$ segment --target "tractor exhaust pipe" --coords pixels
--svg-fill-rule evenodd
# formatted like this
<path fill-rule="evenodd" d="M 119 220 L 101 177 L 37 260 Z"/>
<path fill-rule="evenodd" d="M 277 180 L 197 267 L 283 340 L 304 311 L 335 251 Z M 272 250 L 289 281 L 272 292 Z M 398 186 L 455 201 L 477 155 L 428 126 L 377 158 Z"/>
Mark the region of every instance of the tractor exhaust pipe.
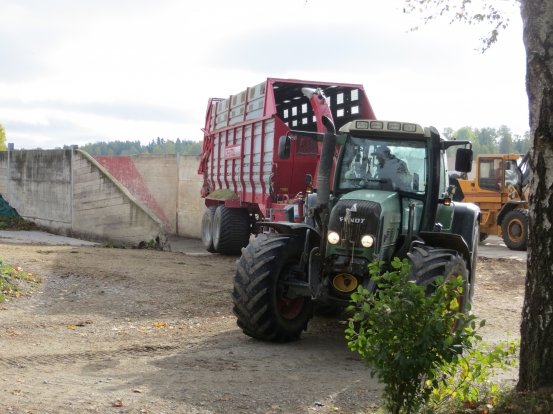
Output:
<path fill-rule="evenodd" d="M 302 92 L 310 101 L 313 109 L 316 115 L 317 123 L 317 128 L 319 132 L 324 132 L 324 137 L 321 152 L 317 180 L 317 205 L 326 207 L 330 199 L 330 178 L 332 170 L 334 154 L 336 143 L 336 131 L 331 112 L 323 92 L 320 88 L 315 89 L 311 88 L 302 88 Z"/>
<path fill-rule="evenodd" d="M 334 154 L 336 143 L 336 136 L 334 132 L 325 132 L 320 160 L 317 182 L 318 183 L 317 194 L 317 202 L 321 205 L 326 205 L 330 200 L 330 179 L 333 163 Z"/>

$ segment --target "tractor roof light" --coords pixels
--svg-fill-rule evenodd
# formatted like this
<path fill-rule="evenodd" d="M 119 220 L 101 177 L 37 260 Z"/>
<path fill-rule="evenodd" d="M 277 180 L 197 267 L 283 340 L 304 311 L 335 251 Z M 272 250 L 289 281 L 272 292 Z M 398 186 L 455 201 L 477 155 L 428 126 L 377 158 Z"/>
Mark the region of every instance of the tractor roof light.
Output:
<path fill-rule="evenodd" d="M 383 122 L 379 121 L 371 121 L 370 124 L 371 129 L 383 129 Z"/>
<path fill-rule="evenodd" d="M 406 132 L 416 132 L 416 128 L 417 129 L 415 124 L 403 124 L 403 131 Z"/>

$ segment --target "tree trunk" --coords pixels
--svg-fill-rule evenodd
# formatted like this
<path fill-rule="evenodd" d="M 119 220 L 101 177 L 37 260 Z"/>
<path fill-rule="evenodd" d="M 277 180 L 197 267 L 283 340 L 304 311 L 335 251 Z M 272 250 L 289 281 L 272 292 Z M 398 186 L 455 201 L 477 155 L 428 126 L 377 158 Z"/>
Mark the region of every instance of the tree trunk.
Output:
<path fill-rule="evenodd" d="M 524 40 L 527 57 L 527 89 L 529 101 L 531 136 L 531 150 L 530 166 L 532 173 L 530 188 L 530 222 L 528 260 L 524 303 L 522 313 L 520 363 L 518 389 L 522 391 L 529 391 L 548 386 L 553 386 L 553 0 L 521 0 L 521 11 L 524 27 Z"/>

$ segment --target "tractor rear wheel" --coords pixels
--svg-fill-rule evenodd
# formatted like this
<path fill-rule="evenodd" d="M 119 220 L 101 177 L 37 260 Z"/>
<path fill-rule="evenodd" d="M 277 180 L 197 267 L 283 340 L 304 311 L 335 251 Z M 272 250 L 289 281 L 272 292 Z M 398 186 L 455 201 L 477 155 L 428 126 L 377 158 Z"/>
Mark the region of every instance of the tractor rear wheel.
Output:
<path fill-rule="evenodd" d="M 455 251 L 441 248 L 436 248 L 428 246 L 414 247 L 412 252 L 408 253 L 409 263 L 412 265 L 409 277 L 419 285 L 426 286 L 426 294 L 433 293 L 436 289 L 434 283 L 438 277 L 442 276 L 445 284 L 449 279 L 461 276 L 463 281 L 463 287 L 462 292 L 458 300 L 458 308 L 457 312 L 466 314 L 466 305 L 471 301 L 470 294 L 469 272 L 465 261 L 459 253 Z M 456 320 L 451 330 L 460 328 L 459 320 Z"/>
<path fill-rule="evenodd" d="M 215 253 L 216 251 L 213 245 L 212 226 L 214 216 L 217 206 L 213 206 L 206 208 L 202 217 L 201 226 L 201 230 L 202 242 L 207 251 L 211 253 Z"/>
<path fill-rule="evenodd" d="M 528 211 L 523 209 L 515 209 L 508 213 L 503 219 L 501 227 L 502 231 L 502 237 L 505 244 L 509 249 L 523 251 L 527 249 L 528 227 Z"/>
<path fill-rule="evenodd" d="M 242 247 L 247 246 L 250 235 L 250 218 L 248 210 L 244 208 L 228 208 L 221 204 L 215 211 L 213 222 L 213 230 L 212 232 L 214 249 L 221 254 L 228 255 L 239 255 Z"/>
<path fill-rule="evenodd" d="M 303 243 L 299 237 L 292 235 L 269 235 L 261 234 L 251 241 L 247 247 L 242 250 L 242 255 L 237 264 L 237 271 L 234 277 L 234 288 L 232 296 L 234 304 L 233 311 L 237 317 L 237 324 L 245 334 L 254 338 L 276 342 L 285 342 L 298 339 L 302 331 L 307 329 L 307 325 L 313 314 L 313 303 L 310 297 L 298 297 L 291 299 L 286 297 L 287 287 L 283 282 L 300 280 L 304 282 L 307 276 L 304 268 L 299 268 L 303 247 Z"/>

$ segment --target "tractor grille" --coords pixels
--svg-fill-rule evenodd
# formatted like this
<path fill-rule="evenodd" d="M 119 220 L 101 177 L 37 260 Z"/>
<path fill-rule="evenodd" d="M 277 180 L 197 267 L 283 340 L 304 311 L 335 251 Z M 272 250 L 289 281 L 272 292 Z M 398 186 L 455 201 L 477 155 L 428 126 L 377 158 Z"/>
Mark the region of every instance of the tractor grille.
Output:
<path fill-rule="evenodd" d="M 344 238 L 346 238 L 355 244 L 359 244 L 362 235 L 370 234 L 376 237 L 378 229 L 378 225 L 381 212 L 381 206 L 377 203 L 369 201 L 349 200 L 340 200 L 332 211 L 330 217 L 329 230 L 337 232 Z M 355 205 L 356 212 L 351 212 L 352 223 L 348 225 L 345 221 L 346 213 L 346 209 L 350 209 Z"/>

